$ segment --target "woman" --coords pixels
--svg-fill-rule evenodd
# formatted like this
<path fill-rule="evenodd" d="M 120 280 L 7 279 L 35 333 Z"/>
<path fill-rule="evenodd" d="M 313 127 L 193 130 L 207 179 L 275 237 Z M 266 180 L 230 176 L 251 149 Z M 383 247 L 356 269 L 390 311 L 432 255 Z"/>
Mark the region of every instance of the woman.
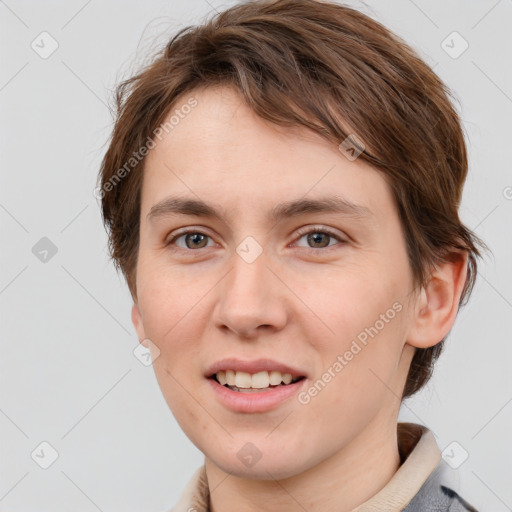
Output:
<path fill-rule="evenodd" d="M 147 68 L 119 86 L 117 123 L 101 169 L 100 196 L 113 259 L 125 275 L 133 298 L 132 319 L 140 341 L 151 351 L 155 372 L 165 399 L 184 432 L 206 457 L 184 490 L 173 511 L 288 510 L 384 511 L 475 510 L 447 483 L 446 468 L 432 432 L 420 424 L 397 423 L 400 403 L 424 387 L 459 310 L 473 288 L 480 241 L 459 219 L 458 208 L 467 171 L 467 155 L 459 119 L 443 83 L 408 46 L 379 23 L 346 6 L 310 0 L 250 1 L 223 11 L 202 25 L 181 30 Z"/>

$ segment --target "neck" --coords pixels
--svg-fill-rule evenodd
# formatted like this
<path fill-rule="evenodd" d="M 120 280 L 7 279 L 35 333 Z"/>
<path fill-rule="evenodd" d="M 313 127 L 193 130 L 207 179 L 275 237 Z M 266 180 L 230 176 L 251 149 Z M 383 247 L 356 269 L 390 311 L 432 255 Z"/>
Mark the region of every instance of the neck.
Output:
<path fill-rule="evenodd" d="M 347 445 L 327 459 L 303 472 L 283 480 L 261 480 L 249 479 L 228 474 L 219 468 L 209 459 L 205 457 L 205 467 L 210 493 L 209 512 L 254 512 L 264 510 L 271 510 L 281 512 L 295 512 L 299 509 L 315 512 L 335 510 L 339 512 L 349 512 L 366 501 L 382 489 L 397 471 L 400 465 L 397 437 L 396 418 L 385 418 L 377 417 Z"/>

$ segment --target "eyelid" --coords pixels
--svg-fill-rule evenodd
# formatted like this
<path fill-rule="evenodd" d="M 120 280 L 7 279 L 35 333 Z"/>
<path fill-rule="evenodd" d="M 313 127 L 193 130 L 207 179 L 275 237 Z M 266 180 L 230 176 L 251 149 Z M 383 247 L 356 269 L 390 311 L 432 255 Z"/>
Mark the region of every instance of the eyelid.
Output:
<path fill-rule="evenodd" d="M 304 235 L 317 232 L 324 233 L 337 240 L 339 244 L 329 245 L 323 248 L 303 247 L 301 248 L 318 253 L 329 249 L 334 248 L 338 245 L 342 245 L 348 243 L 348 240 L 332 228 L 321 225 L 309 225 L 298 229 L 296 232 L 294 241 L 296 241 L 303 237 Z M 205 235 L 213 240 L 214 237 L 203 227 L 188 226 L 183 228 L 178 229 L 171 234 L 167 236 L 164 242 L 164 246 L 168 246 L 174 243 L 179 238 L 184 235 L 197 233 Z M 177 248 L 189 252 L 194 252 L 194 249 L 184 249 L 179 247 Z"/>
<path fill-rule="evenodd" d="M 323 251 L 336 247 L 336 245 L 342 245 L 348 243 L 348 240 L 342 236 L 334 229 L 326 226 L 320 225 L 310 225 L 298 229 L 296 235 L 296 240 L 307 234 L 314 233 L 318 232 L 327 234 L 333 238 L 335 238 L 339 243 L 332 246 L 331 245 L 321 248 L 303 247 L 304 249 L 314 251 L 316 252 Z"/>
<path fill-rule="evenodd" d="M 176 241 L 180 237 L 187 234 L 203 234 L 207 236 L 213 240 L 213 237 L 206 228 L 197 226 L 198 227 L 192 226 L 188 226 L 186 227 L 177 229 L 168 235 L 164 240 L 164 245 L 167 246 Z"/>

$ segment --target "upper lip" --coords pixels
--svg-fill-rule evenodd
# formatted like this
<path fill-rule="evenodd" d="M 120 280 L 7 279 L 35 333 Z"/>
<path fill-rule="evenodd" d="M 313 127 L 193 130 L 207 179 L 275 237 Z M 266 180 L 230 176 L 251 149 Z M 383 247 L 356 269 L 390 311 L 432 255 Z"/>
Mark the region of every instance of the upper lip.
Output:
<path fill-rule="evenodd" d="M 206 371 L 205 376 L 209 378 L 218 373 L 216 372 L 229 370 L 242 371 L 253 374 L 263 371 L 278 371 L 283 374 L 288 373 L 292 375 L 292 378 L 303 377 L 307 375 L 301 370 L 275 360 L 263 358 L 252 360 L 242 360 L 235 358 L 226 358 L 213 363 Z"/>

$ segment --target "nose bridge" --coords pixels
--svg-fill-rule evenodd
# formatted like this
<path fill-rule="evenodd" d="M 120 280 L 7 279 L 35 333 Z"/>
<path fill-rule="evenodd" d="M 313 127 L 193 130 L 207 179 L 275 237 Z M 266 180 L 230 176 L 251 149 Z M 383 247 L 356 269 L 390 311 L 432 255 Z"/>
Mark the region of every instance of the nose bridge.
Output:
<path fill-rule="evenodd" d="M 281 328 L 285 320 L 285 311 L 284 302 L 280 297 L 283 290 L 273 273 L 267 267 L 271 265 L 262 247 L 258 250 L 253 241 L 247 240 L 238 246 L 232 257 L 231 270 L 226 277 L 219 296 L 217 323 L 230 329 L 238 334 L 250 335 L 260 326 L 271 326 L 277 328 Z"/>

